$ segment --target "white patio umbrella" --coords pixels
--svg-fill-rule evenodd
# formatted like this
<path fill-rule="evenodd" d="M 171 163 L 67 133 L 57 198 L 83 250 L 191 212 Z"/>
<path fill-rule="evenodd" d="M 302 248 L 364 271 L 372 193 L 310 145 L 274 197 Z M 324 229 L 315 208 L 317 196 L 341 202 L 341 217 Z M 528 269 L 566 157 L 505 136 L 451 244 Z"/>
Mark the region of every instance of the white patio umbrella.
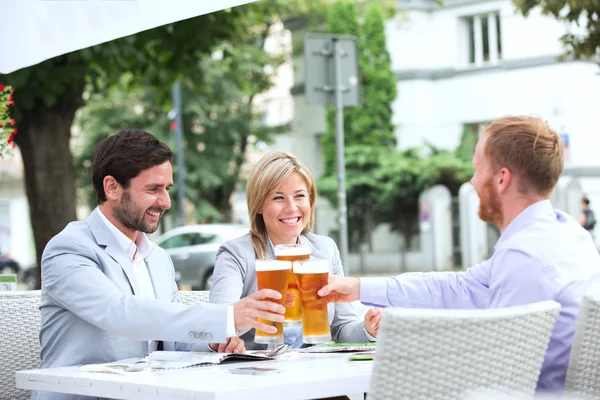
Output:
<path fill-rule="evenodd" d="M 0 73 L 6 74 L 25 67 L 33 65 L 62 54 L 88 47 L 170 23 L 256 1 L 257 0 L 0 0 Z"/>

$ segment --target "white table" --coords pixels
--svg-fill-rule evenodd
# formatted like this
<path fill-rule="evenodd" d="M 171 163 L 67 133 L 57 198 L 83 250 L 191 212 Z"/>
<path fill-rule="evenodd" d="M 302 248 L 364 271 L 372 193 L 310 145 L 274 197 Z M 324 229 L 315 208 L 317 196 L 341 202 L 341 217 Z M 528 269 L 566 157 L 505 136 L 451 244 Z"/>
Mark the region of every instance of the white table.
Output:
<path fill-rule="evenodd" d="M 216 366 L 139 373 L 127 376 L 103 373 L 82 372 L 78 367 L 66 367 L 53 369 L 22 371 L 16 373 L 16 387 L 22 389 L 39 390 L 129 400 L 197 399 L 201 400 L 258 399 L 262 400 L 277 399 L 311 399 L 367 392 L 372 370 L 372 361 L 347 361 L 348 354 L 303 354 L 294 352 L 272 361 L 234 363 Z M 229 373 L 229 369 L 243 366 L 272 367 L 284 370 L 274 375 L 242 375 Z"/>

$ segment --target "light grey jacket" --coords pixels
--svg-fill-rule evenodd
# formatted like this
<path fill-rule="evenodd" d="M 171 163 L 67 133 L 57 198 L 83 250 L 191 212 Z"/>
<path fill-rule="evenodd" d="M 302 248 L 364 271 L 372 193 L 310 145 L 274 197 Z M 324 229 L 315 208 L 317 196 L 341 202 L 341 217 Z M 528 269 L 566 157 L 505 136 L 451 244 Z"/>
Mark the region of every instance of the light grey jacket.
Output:
<path fill-rule="evenodd" d="M 255 266 L 256 256 L 249 233 L 241 237 L 227 241 L 220 248 L 217 253 L 214 271 L 211 281 L 210 303 L 232 304 L 257 291 Z M 352 343 L 369 341 L 365 333 L 363 320 L 359 318 L 356 312 L 351 304 L 329 304 L 329 318 L 333 340 L 337 342 L 347 342 Z M 330 272 L 337 275 L 344 275 L 338 248 L 333 240 L 328 237 L 309 233 L 300 237 L 299 242 L 309 247 L 311 252 L 311 258 L 328 259 L 330 267 Z M 254 328 L 241 336 L 247 349 L 264 349 L 265 345 L 255 344 L 254 339 Z M 269 241 L 269 256 L 274 259 L 274 250 Z"/>
<path fill-rule="evenodd" d="M 196 304 L 188 306 L 179 303 L 173 265 L 167 253 L 155 245 L 147 257 L 146 262 L 155 292 L 156 299 L 135 296 L 139 291 L 131 260 L 101 218 L 96 209 L 85 221 L 72 222 L 48 243 L 42 257 L 41 322 L 41 368 L 49 368 L 84 364 L 109 362 L 126 358 L 139 358 L 148 355 L 148 341 L 157 340 L 164 341 L 164 350 L 208 350 L 207 342 L 222 342 L 226 340 L 227 306 L 211 304 Z M 87 397 L 45 392 L 34 392 L 33 399 L 44 400 L 62 400 L 91 399 Z"/>

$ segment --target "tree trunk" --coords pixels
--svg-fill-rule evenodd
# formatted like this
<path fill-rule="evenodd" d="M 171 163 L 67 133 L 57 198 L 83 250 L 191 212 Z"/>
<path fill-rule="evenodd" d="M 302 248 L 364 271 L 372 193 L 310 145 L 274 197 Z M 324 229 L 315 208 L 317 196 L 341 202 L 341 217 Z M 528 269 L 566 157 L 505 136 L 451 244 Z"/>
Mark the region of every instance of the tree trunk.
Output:
<path fill-rule="evenodd" d="M 368 246 L 369 252 L 373 252 L 373 239 L 374 222 L 373 211 L 372 207 L 366 207 L 364 210 L 364 234 L 365 240 Z"/>
<path fill-rule="evenodd" d="M 26 188 L 36 251 L 38 281 L 35 286 L 40 289 L 41 256 L 48 241 L 63 229 L 70 222 L 76 219 L 75 171 L 70 146 L 71 127 L 76 111 L 83 103 L 82 96 L 84 85 L 83 78 L 58 98 L 56 103 L 51 107 L 46 106 L 40 98 L 33 107 L 23 113 L 18 124 L 18 134 L 14 137 L 23 157 Z"/>

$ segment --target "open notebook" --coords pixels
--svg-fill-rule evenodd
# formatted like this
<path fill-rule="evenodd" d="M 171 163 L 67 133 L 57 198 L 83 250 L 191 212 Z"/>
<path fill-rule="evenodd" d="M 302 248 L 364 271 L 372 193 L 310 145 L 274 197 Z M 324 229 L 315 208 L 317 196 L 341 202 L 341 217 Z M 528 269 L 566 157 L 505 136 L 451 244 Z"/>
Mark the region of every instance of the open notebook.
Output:
<path fill-rule="evenodd" d="M 196 366 L 218 365 L 224 362 L 233 361 L 252 361 L 271 360 L 274 358 L 259 354 L 251 354 L 247 353 L 243 354 L 233 353 L 217 353 L 195 352 L 171 351 L 154 351 L 148 355 L 146 359 L 149 363 L 152 369 L 171 369 L 184 368 Z"/>
<path fill-rule="evenodd" d="M 366 343 L 327 343 L 316 345 L 311 347 L 303 348 L 299 350 L 300 352 L 311 353 L 337 353 L 344 352 L 348 353 L 361 352 L 374 352 L 376 348 L 376 342 L 368 342 Z"/>

